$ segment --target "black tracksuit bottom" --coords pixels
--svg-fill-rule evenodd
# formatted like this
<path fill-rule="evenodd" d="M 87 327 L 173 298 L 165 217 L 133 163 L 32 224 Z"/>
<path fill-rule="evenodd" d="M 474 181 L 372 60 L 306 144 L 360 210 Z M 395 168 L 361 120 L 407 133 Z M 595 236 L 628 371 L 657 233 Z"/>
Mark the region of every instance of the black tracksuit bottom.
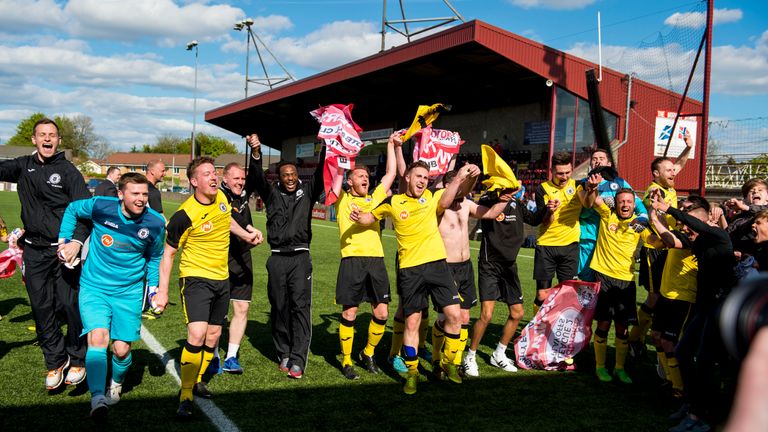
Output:
<path fill-rule="evenodd" d="M 39 343 L 43 352 L 46 368 L 50 370 L 60 367 L 66 362 L 68 355 L 73 366 L 83 366 L 86 352 L 85 337 L 80 337 L 83 327 L 79 310 L 78 297 L 78 284 L 81 266 L 71 270 L 63 266 L 57 258 L 57 246 L 34 246 L 27 244 L 24 248 L 23 258 L 25 269 L 24 276 Z M 61 324 L 67 324 L 66 336 L 62 333 Z"/>
<path fill-rule="evenodd" d="M 310 255 L 308 251 L 298 251 L 287 253 L 273 253 L 268 259 L 266 265 L 268 273 L 268 296 L 271 307 L 271 329 L 278 360 L 289 358 L 289 366 L 298 365 L 303 371 L 306 365 L 312 332 L 311 310 L 312 294 L 312 264 Z"/>

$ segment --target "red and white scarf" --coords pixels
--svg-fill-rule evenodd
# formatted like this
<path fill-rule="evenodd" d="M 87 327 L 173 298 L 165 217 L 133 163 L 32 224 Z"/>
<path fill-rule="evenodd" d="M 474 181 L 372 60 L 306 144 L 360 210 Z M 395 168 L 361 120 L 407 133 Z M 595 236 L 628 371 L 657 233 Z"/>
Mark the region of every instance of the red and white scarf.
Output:
<path fill-rule="evenodd" d="M 465 142 L 461 138 L 458 132 L 454 132 L 446 130 L 434 129 L 430 126 L 426 126 L 412 136 L 417 139 L 413 151 L 413 160 L 421 160 L 426 162 L 430 168 L 429 177 L 433 178 L 446 173 L 454 155 L 458 153 L 460 146 Z"/>
<path fill-rule="evenodd" d="M 326 197 L 324 205 L 332 205 L 338 198 L 344 176 L 344 169 L 354 169 L 354 158 L 364 146 L 358 134 L 363 130 L 352 120 L 351 111 L 354 105 L 335 104 L 319 108 L 309 113 L 321 124 L 317 137 L 324 141 L 327 148 L 324 164 L 324 188 Z"/>

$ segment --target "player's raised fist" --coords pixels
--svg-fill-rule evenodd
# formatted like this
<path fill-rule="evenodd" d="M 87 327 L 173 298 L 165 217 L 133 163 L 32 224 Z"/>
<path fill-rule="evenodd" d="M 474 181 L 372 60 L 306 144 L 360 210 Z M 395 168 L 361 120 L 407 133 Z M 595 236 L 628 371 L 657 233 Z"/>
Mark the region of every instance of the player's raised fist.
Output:
<path fill-rule="evenodd" d="M 251 148 L 252 152 L 255 154 L 260 152 L 260 146 L 261 144 L 258 135 L 254 133 L 246 136 L 246 141 Z"/>

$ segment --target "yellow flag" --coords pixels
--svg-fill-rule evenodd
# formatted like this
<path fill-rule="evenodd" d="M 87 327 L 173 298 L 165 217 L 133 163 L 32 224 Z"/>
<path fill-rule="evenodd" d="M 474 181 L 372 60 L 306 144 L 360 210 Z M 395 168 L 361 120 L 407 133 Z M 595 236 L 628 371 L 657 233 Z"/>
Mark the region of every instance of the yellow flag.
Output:
<path fill-rule="evenodd" d="M 450 107 L 439 103 L 431 106 L 421 105 L 419 106 L 415 117 L 410 127 L 402 138 L 402 142 L 406 142 L 412 135 L 431 124 L 435 121 L 441 112 L 445 112 L 450 110 Z"/>
<path fill-rule="evenodd" d="M 483 169 L 484 173 L 490 177 L 482 182 L 489 191 L 500 189 L 518 189 L 520 184 L 513 171 L 509 166 L 493 148 L 487 145 L 481 145 Z"/>

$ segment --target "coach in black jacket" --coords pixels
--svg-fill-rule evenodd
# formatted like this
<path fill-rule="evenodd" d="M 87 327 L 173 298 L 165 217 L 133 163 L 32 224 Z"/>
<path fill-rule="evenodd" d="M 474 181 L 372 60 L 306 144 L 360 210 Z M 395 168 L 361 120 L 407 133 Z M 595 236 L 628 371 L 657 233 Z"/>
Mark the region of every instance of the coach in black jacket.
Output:
<path fill-rule="evenodd" d="M 22 212 L 21 217 L 26 232 L 19 243 L 24 249 L 25 279 L 39 342 L 49 371 L 46 380 L 46 387 L 50 390 L 57 388 L 62 382 L 77 384 L 85 379 L 85 346 L 81 337 L 82 327 L 77 298 L 78 292 L 79 266 L 72 270 L 61 265 L 57 255 L 58 234 L 63 213 L 70 202 L 91 197 L 82 175 L 65 157 L 64 152 L 56 152 L 60 139 L 56 123 L 49 119 L 42 119 L 35 124 L 32 140 L 38 150 L 34 154 L 0 162 L 0 181 L 17 183 Z M 88 235 L 89 229 L 79 223 L 74 238 L 81 245 Z M 79 250 L 79 245 L 72 243 L 61 251 L 70 259 Z M 61 333 L 59 317 L 64 317 L 67 325 L 66 337 Z M 70 366 L 66 379 L 63 372 Z"/>
<path fill-rule="evenodd" d="M 276 185 L 269 185 L 261 167 L 260 141 L 255 133 L 246 137 L 252 149 L 252 159 L 248 173 L 248 183 L 255 184 L 255 189 L 265 203 L 267 211 L 267 240 L 272 253 L 266 264 L 268 275 L 268 294 L 271 307 L 271 322 L 273 339 L 282 371 L 287 372 L 288 376 L 297 379 L 302 377 L 306 365 L 312 331 L 311 310 L 312 288 L 312 265 L 309 252 L 311 237 L 311 220 L 314 203 L 320 198 L 323 190 L 323 176 L 322 171 L 324 156 L 322 151 L 311 183 L 303 183 L 299 180 L 296 166 L 291 162 L 282 162 L 278 165 L 279 181 Z"/>

